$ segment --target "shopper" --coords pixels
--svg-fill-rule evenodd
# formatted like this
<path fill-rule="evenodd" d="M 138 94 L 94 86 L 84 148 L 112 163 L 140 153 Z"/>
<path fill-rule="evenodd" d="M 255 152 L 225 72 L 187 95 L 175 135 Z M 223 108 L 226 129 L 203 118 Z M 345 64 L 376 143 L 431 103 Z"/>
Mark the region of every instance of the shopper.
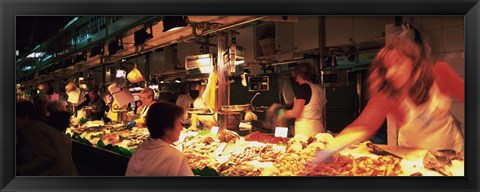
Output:
<path fill-rule="evenodd" d="M 16 170 L 17 176 L 72 176 L 79 175 L 71 156 L 71 148 L 68 144 L 69 140 L 62 132 L 57 130 L 43 122 L 34 119 L 33 104 L 27 101 L 16 103 L 16 129 L 17 137 Z"/>
<path fill-rule="evenodd" d="M 182 152 L 171 146 L 171 144 L 178 140 L 181 132 L 183 129 L 182 125 L 184 110 L 180 107 L 174 104 L 164 101 L 160 101 L 151 105 L 146 118 L 147 127 L 150 133 L 150 139 L 140 144 L 135 152 L 130 159 L 128 165 L 125 176 L 193 176 L 192 172 L 187 159 Z"/>
<path fill-rule="evenodd" d="M 43 121 L 45 122 L 50 113 L 48 109 L 49 101 L 49 96 L 43 93 L 40 93 L 33 98 L 33 102 L 35 106 L 35 119 L 38 120 Z"/>
<path fill-rule="evenodd" d="M 445 61 L 433 61 L 422 48 L 423 46 L 407 36 L 401 36 L 393 42 L 381 49 L 372 63 L 368 79 L 369 85 L 370 98 L 365 108 L 357 119 L 343 130 L 335 139 L 338 147 L 329 152 L 318 153 L 317 160 L 322 161 L 330 156 L 332 152 L 337 151 L 354 142 L 367 139 L 375 133 L 386 119 L 398 128 L 398 138 L 397 142 L 399 146 L 433 150 L 444 149 L 452 149 L 462 153 L 464 149 L 464 141 L 462 132 L 455 122 L 450 112 L 452 97 L 464 103 L 464 82 L 449 66 Z"/>

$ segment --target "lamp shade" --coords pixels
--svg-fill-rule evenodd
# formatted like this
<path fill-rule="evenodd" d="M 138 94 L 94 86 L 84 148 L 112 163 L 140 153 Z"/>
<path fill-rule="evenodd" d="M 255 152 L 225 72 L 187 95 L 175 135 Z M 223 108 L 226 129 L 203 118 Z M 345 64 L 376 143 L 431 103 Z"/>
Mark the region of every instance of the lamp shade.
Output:
<path fill-rule="evenodd" d="M 163 19 L 163 32 L 171 31 L 185 27 L 188 25 L 188 17 L 184 16 L 165 16 Z"/>

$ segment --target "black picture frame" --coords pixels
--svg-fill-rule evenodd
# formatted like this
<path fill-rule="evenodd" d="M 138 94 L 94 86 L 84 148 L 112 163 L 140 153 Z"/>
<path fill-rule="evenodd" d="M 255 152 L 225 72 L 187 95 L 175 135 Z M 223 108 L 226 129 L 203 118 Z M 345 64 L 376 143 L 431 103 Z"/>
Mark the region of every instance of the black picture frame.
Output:
<path fill-rule="evenodd" d="M 478 118 L 479 100 L 477 88 L 480 83 L 478 78 L 479 70 L 480 4 L 478 0 L 366 0 L 362 1 L 348 0 L 328 0 L 318 1 L 296 0 L 257 1 L 247 0 L 210 0 L 200 1 L 188 0 L 164 1 L 143 0 L 139 1 L 131 0 L 74 0 L 70 1 L 42 0 L 34 1 L 24 0 L 10 1 L 2 0 L 0 4 L 1 21 L 0 28 L 1 80 L 0 120 L 1 124 L 0 139 L 0 184 L 2 191 L 161 191 L 244 191 L 248 190 L 265 191 L 385 191 L 478 191 L 479 155 L 479 127 Z M 127 177 L 15 177 L 15 115 L 15 17 L 19 15 L 213 15 L 465 15 L 465 84 L 466 88 L 465 105 L 465 169 L 465 177 L 295 177 Z"/>

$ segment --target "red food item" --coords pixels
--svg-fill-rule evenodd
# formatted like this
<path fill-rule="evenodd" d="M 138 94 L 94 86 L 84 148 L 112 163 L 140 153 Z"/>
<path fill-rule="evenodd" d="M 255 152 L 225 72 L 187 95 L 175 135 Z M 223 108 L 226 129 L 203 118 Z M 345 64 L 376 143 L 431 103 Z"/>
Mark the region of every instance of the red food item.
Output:
<path fill-rule="evenodd" d="M 281 138 L 272 136 L 267 134 L 261 133 L 257 131 L 258 132 L 254 132 L 246 136 L 245 135 L 245 140 L 248 141 L 255 141 L 265 143 L 278 144 L 284 142 L 282 143 L 287 143 L 289 139 L 287 138 Z"/>

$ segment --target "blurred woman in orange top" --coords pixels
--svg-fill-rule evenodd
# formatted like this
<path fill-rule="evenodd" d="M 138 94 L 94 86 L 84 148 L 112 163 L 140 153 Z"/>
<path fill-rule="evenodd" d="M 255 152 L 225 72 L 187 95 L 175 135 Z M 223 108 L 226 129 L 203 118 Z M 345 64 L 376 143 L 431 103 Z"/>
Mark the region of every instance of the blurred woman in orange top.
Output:
<path fill-rule="evenodd" d="M 464 138 L 461 130 L 454 122 L 454 118 L 449 111 L 453 98 L 464 103 L 464 80 L 452 70 L 446 62 L 433 60 L 421 44 L 408 36 L 401 36 L 390 44 L 381 49 L 375 58 L 370 68 L 370 73 L 368 78 L 370 99 L 365 108 L 357 119 L 343 130 L 335 139 L 336 147 L 330 151 L 317 154 L 317 161 L 322 161 L 326 159 L 333 153 L 357 141 L 365 140 L 374 135 L 388 115 L 389 123 L 398 128 L 398 146 L 428 149 L 432 150 L 445 149 L 452 149 L 464 153 Z"/>

